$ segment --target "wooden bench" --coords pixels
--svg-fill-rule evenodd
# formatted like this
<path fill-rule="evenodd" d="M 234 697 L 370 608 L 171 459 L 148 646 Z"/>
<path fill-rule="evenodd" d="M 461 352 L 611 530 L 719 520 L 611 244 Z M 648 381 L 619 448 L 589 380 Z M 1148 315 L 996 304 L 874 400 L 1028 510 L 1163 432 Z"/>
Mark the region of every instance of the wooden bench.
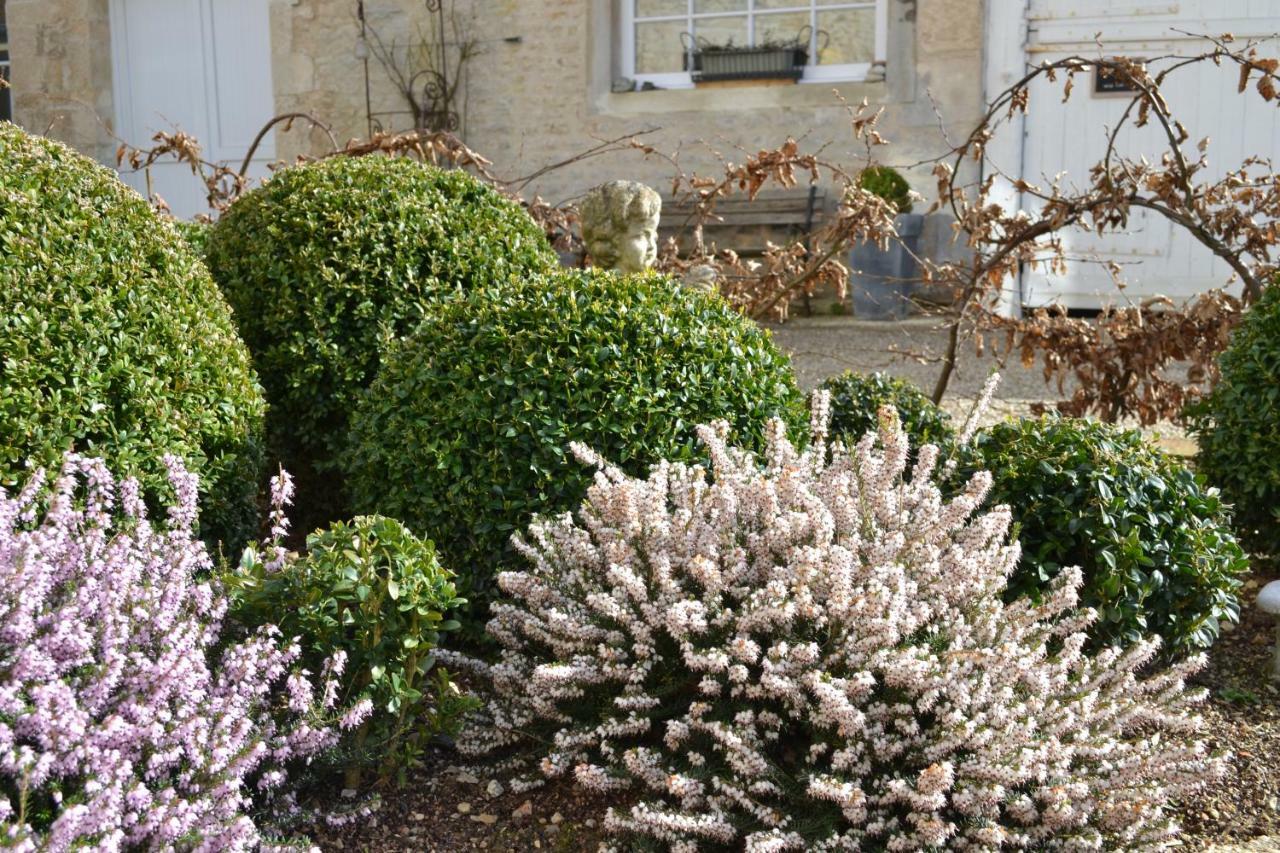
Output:
<path fill-rule="evenodd" d="M 762 192 L 752 201 L 743 193 L 735 193 L 718 200 L 714 208 L 714 215 L 704 223 L 704 236 L 708 243 L 714 242 L 719 249 L 733 249 L 743 256 L 760 255 L 765 248 L 766 241 L 782 244 L 807 235 L 822 225 L 828 215 L 829 201 L 827 190 L 814 186 L 787 190 Z M 687 199 L 664 199 L 659 229 L 661 238 L 675 233 L 684 241 L 692 235 L 696 205 Z"/>

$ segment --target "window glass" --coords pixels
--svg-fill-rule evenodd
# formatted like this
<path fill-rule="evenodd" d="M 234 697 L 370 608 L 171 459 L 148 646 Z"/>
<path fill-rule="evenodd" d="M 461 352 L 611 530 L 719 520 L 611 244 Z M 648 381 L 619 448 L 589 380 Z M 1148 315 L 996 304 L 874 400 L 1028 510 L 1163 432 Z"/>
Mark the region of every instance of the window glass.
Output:
<path fill-rule="evenodd" d="M 700 43 L 718 46 L 749 46 L 747 16 L 738 16 L 694 19 L 694 33 Z"/>
<path fill-rule="evenodd" d="M 635 0 L 635 14 L 637 18 L 661 16 L 686 15 L 688 10 L 687 0 Z"/>
<path fill-rule="evenodd" d="M 861 63 L 873 62 L 875 55 L 875 8 L 863 8 L 825 11 L 819 11 L 817 15 L 819 33 L 817 63 L 823 65 Z"/>
<path fill-rule="evenodd" d="M 683 19 L 675 21 L 637 22 L 635 30 L 635 72 L 641 74 L 679 72 L 683 70 L 684 49 L 681 42 L 681 35 L 686 29 L 687 23 Z"/>
<path fill-rule="evenodd" d="M 684 75 L 684 44 L 691 34 L 699 45 L 745 47 L 792 44 L 800 40 L 808 50 L 809 66 L 837 66 L 817 79 L 841 79 L 839 66 L 850 66 L 851 73 L 876 61 L 878 6 L 890 0 L 624 0 L 632 5 L 634 67 L 630 70 L 637 75 Z M 679 76 L 657 80 L 660 85 L 682 85 Z"/>
<path fill-rule="evenodd" d="M 755 25 L 755 44 L 793 43 L 801 39 L 808 47 L 809 37 L 810 13 L 806 12 L 786 12 L 757 15 Z"/>

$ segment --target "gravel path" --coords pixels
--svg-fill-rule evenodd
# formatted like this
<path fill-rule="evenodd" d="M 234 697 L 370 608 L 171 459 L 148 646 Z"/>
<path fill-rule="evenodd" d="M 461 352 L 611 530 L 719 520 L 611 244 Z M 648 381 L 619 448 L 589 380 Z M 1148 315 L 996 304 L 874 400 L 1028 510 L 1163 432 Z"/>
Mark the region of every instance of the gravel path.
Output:
<path fill-rule="evenodd" d="M 910 381 L 926 393 L 931 393 L 939 373 L 939 360 L 945 350 L 946 333 L 933 318 L 913 318 L 898 322 L 861 321 L 847 317 L 814 317 L 796 317 L 784 324 L 768 326 L 776 343 L 792 357 L 799 383 L 806 391 L 847 369 L 863 373 L 881 371 Z M 960 352 L 961 357 L 942 406 L 963 420 L 993 369 L 999 369 L 1002 377 L 992 407 L 983 420 L 986 424 L 1010 416 L 1028 415 L 1032 403 L 1055 400 L 1071 395 L 1075 383 L 1067 383 L 1061 392 L 1045 383 L 1040 367 L 1026 368 L 1014 357 L 1004 364 L 989 356 L 976 357 L 972 343 Z M 1165 450 L 1180 455 L 1194 455 L 1195 447 L 1178 425 L 1166 421 L 1144 430 Z"/>

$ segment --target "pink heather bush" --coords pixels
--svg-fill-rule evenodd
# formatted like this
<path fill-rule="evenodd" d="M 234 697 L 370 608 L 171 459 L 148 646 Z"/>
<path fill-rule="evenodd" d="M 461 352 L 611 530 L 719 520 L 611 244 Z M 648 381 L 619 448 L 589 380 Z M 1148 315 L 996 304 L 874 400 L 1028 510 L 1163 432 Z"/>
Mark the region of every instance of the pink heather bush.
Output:
<path fill-rule="evenodd" d="M 281 646 L 274 629 L 266 629 L 216 654 L 224 608 L 220 592 L 201 579 L 210 570 L 210 557 L 193 533 L 196 516 L 196 479 L 172 456 L 165 459 L 177 498 L 165 524 L 154 526 L 146 517 L 136 481 L 115 482 L 101 461 L 68 456 L 61 475 L 49 490 L 38 473 L 17 497 L 0 494 L 0 717 L 0 845 L 20 850 L 249 849 L 265 843 L 250 813 L 272 797 L 278 810 L 292 805 L 282 786 L 288 761 L 307 758 L 334 742 L 333 709 L 305 672 L 290 670 L 300 650 Z M 331 683 L 343 666 L 337 658 L 323 675 Z"/>
<path fill-rule="evenodd" d="M 891 411 L 882 412 L 881 448 L 868 435 L 851 451 L 825 445 L 827 400 L 815 403 L 812 447 L 799 454 L 774 423 L 764 464 L 727 443 L 724 424 L 700 429 L 714 470 L 663 463 L 644 480 L 630 478 L 585 448 L 574 448 L 580 459 L 602 467 L 578 515 L 535 523 L 520 546 L 532 567 L 499 576 L 510 602 L 496 605 L 488 630 L 504 649 L 495 664 L 451 656 L 488 679 L 484 719 L 458 742 L 466 754 L 507 753 L 515 769 L 533 753 L 517 784 L 566 775 L 593 792 L 632 791 L 633 807 L 609 810 L 606 826 L 628 847 L 657 843 L 679 852 L 709 849 L 784 850 L 1054 849 L 1091 850 L 1156 846 L 1174 834 L 1165 801 L 1222 776 L 1225 758 L 1206 754 L 1183 682 L 1199 659 L 1146 679 L 1134 675 L 1157 647 L 1153 641 L 1091 657 L 1081 652 L 1092 611 L 1074 612 L 1080 572 L 1069 570 L 1043 603 L 1001 604 L 1001 591 L 1019 556 L 1006 506 L 977 514 L 991 478 L 979 473 L 949 502 L 932 482 L 939 451 L 925 445 L 908 477 L 906 439 Z"/>

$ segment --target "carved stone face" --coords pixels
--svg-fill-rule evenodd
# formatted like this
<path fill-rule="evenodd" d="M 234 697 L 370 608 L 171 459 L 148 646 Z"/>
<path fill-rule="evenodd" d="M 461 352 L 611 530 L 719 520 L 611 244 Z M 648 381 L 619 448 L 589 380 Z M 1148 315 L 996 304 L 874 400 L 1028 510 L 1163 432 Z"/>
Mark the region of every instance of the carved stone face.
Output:
<path fill-rule="evenodd" d="M 580 208 L 583 237 L 594 266 L 629 273 L 643 272 L 654 264 L 657 256 L 657 233 L 661 203 L 657 193 L 642 184 L 624 181 L 614 181 L 596 188 L 586 198 Z"/>
<path fill-rule="evenodd" d="M 656 262 L 657 250 L 657 222 L 633 221 L 628 223 L 626 231 L 619 236 L 617 256 L 615 268 L 624 273 L 637 273 L 648 269 Z"/>

